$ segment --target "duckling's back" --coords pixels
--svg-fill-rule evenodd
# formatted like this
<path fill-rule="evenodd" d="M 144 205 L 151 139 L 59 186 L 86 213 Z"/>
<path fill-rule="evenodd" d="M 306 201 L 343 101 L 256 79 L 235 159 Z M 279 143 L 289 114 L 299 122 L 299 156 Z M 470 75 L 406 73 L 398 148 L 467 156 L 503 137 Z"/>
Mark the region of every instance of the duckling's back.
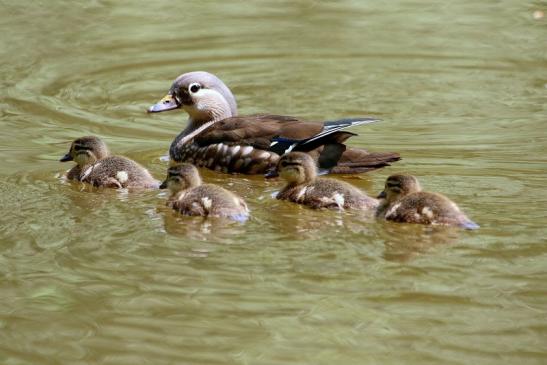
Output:
<path fill-rule="evenodd" d="M 235 194 L 219 186 L 211 184 L 204 184 L 197 187 L 190 189 L 177 200 L 170 204 L 174 209 L 180 211 L 182 214 L 194 216 L 202 216 L 225 217 L 240 221 L 248 219 L 249 210 L 244 200 Z"/>
<path fill-rule="evenodd" d="M 122 156 L 111 156 L 100 160 L 90 167 L 83 170 L 80 176 L 80 181 L 88 182 L 96 186 L 101 186 L 119 188 L 157 188 L 159 184 L 146 169 L 134 161 Z"/>
<path fill-rule="evenodd" d="M 408 195 L 395 202 L 385 210 L 385 219 L 397 222 L 450 225 L 458 226 L 469 229 L 478 228 L 478 225 L 471 221 L 459 208 L 456 204 L 442 194 L 426 192 L 417 192 Z"/>
<path fill-rule="evenodd" d="M 306 205 L 315 209 L 323 208 L 336 209 L 348 209 L 371 210 L 376 208 L 378 204 L 377 200 L 370 197 L 354 186 L 348 183 L 334 179 L 326 178 L 318 178 L 308 184 L 297 185 L 292 187 L 286 187 L 277 195 L 277 199 L 290 201 Z"/>

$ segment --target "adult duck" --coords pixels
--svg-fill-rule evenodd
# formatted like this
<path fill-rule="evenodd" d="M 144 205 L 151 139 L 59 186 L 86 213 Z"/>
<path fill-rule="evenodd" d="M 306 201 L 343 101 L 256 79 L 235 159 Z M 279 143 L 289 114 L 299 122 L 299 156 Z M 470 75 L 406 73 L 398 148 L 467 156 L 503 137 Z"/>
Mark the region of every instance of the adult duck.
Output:
<path fill-rule="evenodd" d="M 156 104 L 149 108 L 147 112 L 154 113 L 182 108 L 189 114 L 188 125 L 175 139 L 171 144 L 169 152 L 172 164 L 186 162 L 210 169 L 227 173 L 261 174 L 274 169 L 281 155 L 292 150 L 308 152 L 316 161 L 321 173 L 360 173 L 380 168 L 400 159 L 399 153 L 390 152 L 370 152 L 363 149 L 347 148 L 344 143 L 347 139 L 355 134 L 343 130 L 349 127 L 372 123 L 379 120 L 372 118 L 355 118 L 321 123 L 306 121 L 294 117 L 266 114 L 262 115 L 238 116 L 236 100 L 229 88 L 216 76 L 208 72 L 199 71 L 182 74 L 174 81 L 167 95 Z"/>

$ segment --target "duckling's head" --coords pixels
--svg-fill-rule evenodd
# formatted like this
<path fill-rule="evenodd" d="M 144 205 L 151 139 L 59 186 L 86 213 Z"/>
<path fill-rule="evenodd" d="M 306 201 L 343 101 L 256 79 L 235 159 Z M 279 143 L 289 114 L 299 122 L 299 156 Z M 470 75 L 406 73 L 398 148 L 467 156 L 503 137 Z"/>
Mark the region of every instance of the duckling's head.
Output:
<path fill-rule="evenodd" d="M 210 73 L 202 71 L 196 71 L 183 74 L 178 77 L 173 83 L 167 95 L 159 102 L 147 110 L 152 113 L 176 109 L 181 107 L 189 114 L 191 122 L 202 123 L 210 121 L 216 121 L 237 115 L 237 104 L 235 98 L 229 88 L 217 77 Z"/>
<path fill-rule="evenodd" d="M 416 177 L 411 175 L 401 174 L 396 174 L 388 177 L 386 181 L 384 191 L 381 192 L 378 198 L 383 198 L 390 202 L 395 201 L 409 194 L 421 191 L 421 187 Z"/>
<path fill-rule="evenodd" d="M 317 175 L 317 169 L 316 164 L 312 157 L 306 153 L 300 152 L 290 152 L 290 153 L 283 155 L 278 162 L 277 167 L 277 171 L 279 175 L 288 182 L 292 184 L 300 184 L 313 181 Z"/>
<path fill-rule="evenodd" d="M 168 188 L 172 194 L 174 194 L 180 191 L 199 186 L 202 182 L 200 175 L 196 167 L 191 164 L 186 163 L 178 165 L 169 167 L 167 171 L 167 176 L 165 180 L 160 186 L 160 189 Z"/>
<path fill-rule="evenodd" d="M 79 166 L 83 166 L 95 163 L 98 160 L 108 157 L 109 153 L 107 146 L 102 140 L 94 136 L 85 136 L 75 140 L 71 145 L 69 152 L 60 159 L 61 162 L 72 161 L 76 162 Z"/>

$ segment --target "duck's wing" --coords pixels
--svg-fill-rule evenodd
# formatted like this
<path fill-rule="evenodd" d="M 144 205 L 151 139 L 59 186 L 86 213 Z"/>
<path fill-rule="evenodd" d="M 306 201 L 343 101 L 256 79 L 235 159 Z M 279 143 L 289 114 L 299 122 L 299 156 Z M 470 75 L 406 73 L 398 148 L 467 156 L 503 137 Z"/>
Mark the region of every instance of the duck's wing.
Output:
<path fill-rule="evenodd" d="M 354 118 L 331 121 L 324 122 L 322 130 L 308 138 L 300 138 L 292 139 L 289 137 L 283 136 L 279 136 L 274 139 L 270 147 L 271 150 L 281 155 L 293 151 L 300 151 L 307 152 L 315 149 L 321 146 L 332 144 L 342 144 L 349 138 L 358 134 L 348 132 L 343 130 L 351 127 L 379 122 L 380 119 L 364 117 L 365 118 Z"/>
<path fill-rule="evenodd" d="M 321 123 L 305 121 L 290 116 L 270 115 L 254 115 L 252 116 L 241 116 L 228 118 L 215 123 L 194 138 L 194 142 L 202 147 L 213 144 L 221 143 L 228 144 L 249 145 L 261 149 L 268 150 L 274 138 L 279 137 L 295 140 L 307 139 L 321 132 L 325 126 Z"/>

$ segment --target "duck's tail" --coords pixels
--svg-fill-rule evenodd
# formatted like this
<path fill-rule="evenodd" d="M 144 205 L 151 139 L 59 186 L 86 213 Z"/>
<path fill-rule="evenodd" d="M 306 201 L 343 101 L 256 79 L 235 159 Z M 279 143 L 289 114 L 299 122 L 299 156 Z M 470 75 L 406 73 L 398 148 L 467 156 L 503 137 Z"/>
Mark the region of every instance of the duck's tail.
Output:
<path fill-rule="evenodd" d="M 369 118 L 353 118 L 334 121 L 325 122 L 323 130 L 319 133 L 309 138 L 301 140 L 294 140 L 283 138 L 275 138 L 270 147 L 270 150 L 280 155 L 293 151 L 309 152 L 313 155 L 318 152 L 318 168 L 321 173 L 331 173 L 350 174 L 366 172 L 387 166 L 391 163 L 401 159 L 400 154 L 393 152 L 369 152 L 363 149 L 351 148 L 347 148 L 344 143 L 349 138 L 357 134 L 343 130 L 350 127 L 378 122 L 381 119 Z"/>
<path fill-rule="evenodd" d="M 331 168 L 330 173 L 347 174 L 361 173 L 381 168 L 389 165 L 393 162 L 399 161 L 401 158 L 398 152 L 370 152 L 363 149 L 347 148 L 341 156 L 336 165 Z"/>
<path fill-rule="evenodd" d="M 460 223 L 460 225 L 461 227 L 468 230 L 474 230 L 480 228 L 480 226 L 476 223 L 467 218 Z"/>

